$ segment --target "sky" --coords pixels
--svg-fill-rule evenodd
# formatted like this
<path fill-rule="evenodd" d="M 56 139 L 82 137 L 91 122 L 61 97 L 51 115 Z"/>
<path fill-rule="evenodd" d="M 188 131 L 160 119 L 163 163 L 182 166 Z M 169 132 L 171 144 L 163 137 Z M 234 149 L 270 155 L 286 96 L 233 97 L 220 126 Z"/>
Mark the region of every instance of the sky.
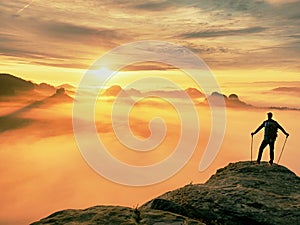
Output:
<path fill-rule="evenodd" d="M 1 30 L 0 35 L 0 54 L 1 61 L 0 68 L 2 72 L 7 72 L 40 82 L 45 81 L 56 84 L 65 82 L 76 84 L 90 66 L 94 62 L 105 53 L 118 46 L 135 41 L 148 40 L 166 41 L 189 48 L 206 62 L 210 68 L 221 80 L 232 81 L 248 81 L 299 80 L 299 46 L 299 9 L 300 2 L 295 0 L 252 0 L 228 1 L 205 0 L 195 1 L 191 0 L 139 1 L 104 1 L 45 1 L 33 0 L 31 1 L 5 1 L 0 3 L 1 14 L 0 19 Z M 146 70 L 156 69 L 149 66 L 141 69 Z M 131 68 L 136 71 L 142 68 Z"/>

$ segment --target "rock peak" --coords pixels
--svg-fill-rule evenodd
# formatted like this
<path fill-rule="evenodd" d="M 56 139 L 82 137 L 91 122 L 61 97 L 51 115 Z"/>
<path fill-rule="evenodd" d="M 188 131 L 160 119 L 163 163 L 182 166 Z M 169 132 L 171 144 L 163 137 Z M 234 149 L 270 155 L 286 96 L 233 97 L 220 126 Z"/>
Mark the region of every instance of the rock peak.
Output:
<path fill-rule="evenodd" d="M 241 225 L 246 224 L 258 225 L 262 224 L 266 225 L 285 224 L 288 220 L 290 225 L 297 224 L 300 219 L 300 178 L 287 168 L 276 164 L 270 166 L 266 163 L 256 164 L 249 162 L 239 162 L 235 163 L 231 163 L 227 166 L 217 171 L 205 184 L 189 185 L 167 193 L 144 205 L 143 207 L 162 210 L 171 208 L 173 213 L 183 214 L 185 216 L 203 221 L 207 224 L 214 224 L 213 221 L 219 224 Z M 158 204 L 158 199 L 163 202 Z M 170 207 L 176 205 L 181 207 Z"/>
<path fill-rule="evenodd" d="M 279 183 L 284 180 L 288 177 L 297 179 L 298 178 L 295 173 L 294 173 L 287 168 L 283 166 L 277 164 L 273 164 L 272 166 L 265 162 L 258 164 L 254 162 L 246 161 L 242 161 L 244 162 L 230 163 L 225 167 L 217 170 L 216 174 L 211 177 L 205 184 L 211 183 L 215 181 L 225 180 L 230 183 L 232 178 L 240 182 L 246 179 L 254 179 L 269 180 L 270 182 Z"/>

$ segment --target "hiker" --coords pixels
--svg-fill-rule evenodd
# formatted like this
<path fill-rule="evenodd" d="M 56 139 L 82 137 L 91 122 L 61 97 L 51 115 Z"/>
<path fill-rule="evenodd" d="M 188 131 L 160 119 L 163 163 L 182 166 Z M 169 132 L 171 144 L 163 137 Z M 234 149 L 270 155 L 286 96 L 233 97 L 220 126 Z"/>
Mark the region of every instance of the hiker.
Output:
<path fill-rule="evenodd" d="M 274 147 L 275 141 L 277 137 L 277 130 L 279 129 L 288 137 L 289 135 L 282 127 L 278 122 L 272 119 L 273 115 L 270 111 L 268 114 L 267 112 L 268 119 L 261 124 L 255 131 L 251 133 L 252 136 L 258 132 L 263 128 L 264 128 L 264 138 L 260 146 L 258 155 L 257 159 L 257 163 L 259 164 L 261 159 L 264 148 L 268 145 L 269 145 L 270 149 L 270 159 L 269 164 L 271 165 L 273 164 L 274 156 Z"/>

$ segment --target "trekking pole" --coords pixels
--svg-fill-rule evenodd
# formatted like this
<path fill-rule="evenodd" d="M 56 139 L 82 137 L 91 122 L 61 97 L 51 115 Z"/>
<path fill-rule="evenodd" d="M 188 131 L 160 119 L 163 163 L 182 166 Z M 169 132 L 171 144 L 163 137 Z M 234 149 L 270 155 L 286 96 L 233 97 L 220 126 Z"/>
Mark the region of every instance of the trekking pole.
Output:
<path fill-rule="evenodd" d="M 253 142 L 253 135 L 251 133 L 251 164 L 252 162 L 252 156 Z"/>
<path fill-rule="evenodd" d="M 281 158 L 282 154 L 284 150 L 284 148 L 286 144 L 288 137 L 286 137 L 286 138 L 281 151 L 277 164 L 279 164 L 279 162 Z"/>

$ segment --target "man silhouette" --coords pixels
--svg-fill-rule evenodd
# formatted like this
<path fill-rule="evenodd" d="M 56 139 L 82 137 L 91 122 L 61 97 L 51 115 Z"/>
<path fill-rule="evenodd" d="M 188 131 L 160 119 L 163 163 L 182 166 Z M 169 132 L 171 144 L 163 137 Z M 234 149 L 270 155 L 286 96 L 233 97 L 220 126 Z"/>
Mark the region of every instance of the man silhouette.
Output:
<path fill-rule="evenodd" d="M 272 165 L 274 160 L 274 146 L 277 136 L 277 130 L 279 129 L 288 137 L 289 135 L 282 127 L 278 122 L 272 119 L 273 115 L 270 111 L 268 114 L 267 112 L 268 119 L 263 122 L 255 131 L 251 133 L 252 136 L 258 132 L 263 128 L 264 128 L 264 138 L 260 146 L 258 155 L 257 160 L 257 162 L 259 165 L 263 152 L 264 149 L 268 144 L 270 148 L 270 159 L 269 164 Z"/>

